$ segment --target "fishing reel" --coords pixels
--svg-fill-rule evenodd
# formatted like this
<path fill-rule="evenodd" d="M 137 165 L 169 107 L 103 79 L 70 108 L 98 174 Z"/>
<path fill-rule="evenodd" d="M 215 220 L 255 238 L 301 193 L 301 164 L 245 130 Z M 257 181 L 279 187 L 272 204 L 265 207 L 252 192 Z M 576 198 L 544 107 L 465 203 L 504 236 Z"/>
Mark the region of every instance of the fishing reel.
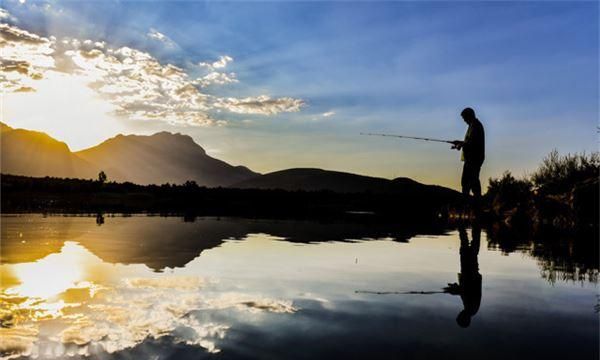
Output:
<path fill-rule="evenodd" d="M 464 142 L 462 141 L 456 140 L 451 142 L 452 146 L 451 149 L 461 150 L 464 144 Z"/>

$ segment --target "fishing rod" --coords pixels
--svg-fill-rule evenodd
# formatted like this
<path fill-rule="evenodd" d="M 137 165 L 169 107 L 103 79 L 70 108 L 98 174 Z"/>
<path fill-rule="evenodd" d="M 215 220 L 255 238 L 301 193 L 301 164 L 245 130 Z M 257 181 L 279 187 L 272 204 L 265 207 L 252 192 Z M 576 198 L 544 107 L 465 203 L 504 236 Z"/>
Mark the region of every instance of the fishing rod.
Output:
<path fill-rule="evenodd" d="M 376 136 L 393 137 L 410 139 L 428 141 L 436 142 L 440 142 L 452 144 L 455 144 L 455 141 L 438 139 L 432 138 L 418 137 L 399 135 L 392 134 L 370 133 L 360 133 L 360 135 L 372 136 Z"/>
<path fill-rule="evenodd" d="M 406 291 L 402 292 L 398 291 L 378 291 L 360 290 L 356 290 L 355 293 L 358 294 L 364 294 L 385 295 L 401 295 L 405 294 L 416 295 L 421 295 L 438 294 L 447 293 L 444 291 Z"/>

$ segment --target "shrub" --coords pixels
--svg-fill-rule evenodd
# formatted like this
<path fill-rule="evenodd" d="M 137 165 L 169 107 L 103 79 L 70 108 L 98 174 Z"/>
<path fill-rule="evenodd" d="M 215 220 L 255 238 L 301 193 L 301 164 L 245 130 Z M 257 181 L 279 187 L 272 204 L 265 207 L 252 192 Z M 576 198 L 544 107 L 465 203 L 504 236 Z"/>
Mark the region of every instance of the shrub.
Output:
<path fill-rule="evenodd" d="M 593 178 L 598 178 L 600 167 L 600 153 L 596 152 L 589 154 L 584 153 L 568 154 L 563 156 L 559 155 L 558 150 L 553 150 L 543 161 L 539 168 L 533 174 L 531 179 L 535 187 L 544 194 L 559 194 L 571 191 L 580 182 Z"/>
<path fill-rule="evenodd" d="M 512 209 L 523 205 L 527 205 L 531 198 L 532 188 L 532 183 L 526 179 L 516 179 L 508 170 L 498 179 L 489 178 L 489 184 L 486 196 L 489 203 L 491 203 L 493 210 L 498 214 L 506 210 Z"/>

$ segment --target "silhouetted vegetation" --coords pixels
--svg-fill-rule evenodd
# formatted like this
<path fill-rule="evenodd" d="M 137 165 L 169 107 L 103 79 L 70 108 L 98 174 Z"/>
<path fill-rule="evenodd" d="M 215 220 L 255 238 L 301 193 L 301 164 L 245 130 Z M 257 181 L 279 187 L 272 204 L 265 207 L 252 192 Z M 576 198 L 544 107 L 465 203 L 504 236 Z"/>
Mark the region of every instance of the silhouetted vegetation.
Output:
<path fill-rule="evenodd" d="M 531 179 L 532 184 L 540 191 L 546 194 L 562 194 L 573 190 L 574 186 L 589 179 L 598 178 L 600 166 L 600 153 L 583 154 L 569 154 L 562 156 L 554 149 L 543 161 L 539 168 L 532 174 Z"/>
<path fill-rule="evenodd" d="M 369 191 L 352 193 L 340 193 L 327 190 L 319 191 L 294 191 L 257 189 L 211 188 L 200 186 L 194 181 L 188 181 L 181 185 L 166 184 L 160 185 L 139 185 L 128 182 L 122 183 L 46 177 L 42 178 L 8 175 L 2 175 L 1 184 L 2 195 L 1 202 L 3 212 L 56 212 L 79 213 L 118 212 L 124 213 L 145 212 L 170 214 L 235 215 L 275 217 L 295 217 L 306 218 L 367 216 L 428 221 L 442 217 L 451 204 L 459 200 L 460 195 L 445 188 L 427 188 L 427 191 L 414 191 L 401 194 Z"/>
<path fill-rule="evenodd" d="M 543 161 L 539 168 L 529 178 L 515 179 L 510 172 L 505 172 L 500 179 L 490 179 L 488 191 L 485 197 L 492 216 L 513 225 L 533 225 L 537 227 L 550 226 L 556 229 L 568 230 L 573 229 L 598 228 L 598 212 L 600 161 L 600 154 L 596 152 L 591 154 L 569 154 L 562 156 L 556 151 L 552 151 Z"/>
<path fill-rule="evenodd" d="M 101 183 L 105 183 L 107 180 L 107 176 L 104 171 L 100 171 L 98 175 L 98 181 Z"/>

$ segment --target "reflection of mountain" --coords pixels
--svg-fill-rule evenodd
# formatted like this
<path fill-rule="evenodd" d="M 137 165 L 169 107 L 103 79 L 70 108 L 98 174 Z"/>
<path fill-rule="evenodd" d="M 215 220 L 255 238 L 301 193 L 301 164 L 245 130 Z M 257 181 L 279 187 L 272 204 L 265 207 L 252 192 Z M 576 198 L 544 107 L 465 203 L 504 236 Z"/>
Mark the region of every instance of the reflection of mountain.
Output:
<path fill-rule="evenodd" d="M 424 185 L 408 178 L 397 178 L 393 180 L 359 175 L 349 173 L 306 168 L 299 168 L 279 171 L 266 174 L 243 181 L 233 185 L 234 187 L 245 188 L 272 189 L 281 189 L 290 191 L 301 190 L 309 191 L 328 190 L 345 193 L 360 193 L 365 192 L 408 195 L 413 194 L 426 195 L 436 198 L 453 198 L 457 195 L 455 191 L 439 186 Z"/>
<path fill-rule="evenodd" d="M 42 217 L 38 215 L 29 215 L 26 222 L 22 217 L 4 217 L 1 225 L 2 229 L 1 259 L 3 263 L 31 262 L 59 251 L 65 241 L 77 241 L 105 262 L 129 264 L 142 263 L 155 270 L 184 266 L 203 251 L 218 246 L 228 239 L 242 239 L 251 233 L 264 233 L 290 241 L 306 243 L 333 241 L 344 241 L 371 238 L 389 238 L 399 241 L 406 241 L 417 233 L 434 234 L 443 233 L 441 229 L 422 230 L 410 229 L 396 225 L 374 225 L 355 223 L 323 223 L 304 221 L 283 221 L 224 218 L 202 218 L 192 222 L 174 217 L 152 217 L 142 216 L 105 218 L 105 225 L 98 226 L 94 217 Z"/>
<path fill-rule="evenodd" d="M 10 216 L 2 215 L 0 229 L 0 263 L 15 263 L 36 261 L 50 254 L 59 252 L 66 241 L 76 241 L 85 234 L 94 223 L 94 218 L 74 217 L 43 217 L 39 215 L 21 215 Z"/>
<path fill-rule="evenodd" d="M 183 183 L 188 180 L 195 180 L 199 185 L 214 186 L 224 186 L 251 178 L 259 175 L 242 166 L 233 166 L 207 155 L 203 148 L 196 144 L 191 137 L 185 135 L 162 132 L 149 136 L 130 135 L 126 136 L 120 135 L 107 140 L 97 146 L 75 153 L 80 157 L 94 164 L 109 174 L 112 180 L 121 181 L 128 181 L 141 184 Z"/>
<path fill-rule="evenodd" d="M 1 171 L 5 174 L 10 174 L 43 177 L 43 176 L 89 178 L 95 178 L 100 170 L 104 170 L 108 175 L 110 180 L 135 182 L 141 184 L 183 183 L 189 180 L 195 180 L 199 185 L 212 186 L 225 186 L 259 175 L 242 166 L 233 166 L 207 155 L 205 151 L 188 136 L 163 132 L 151 136 L 119 135 L 91 148 L 73 153 L 65 143 L 56 140 L 44 133 L 21 129 L 13 129 L 0 122 L 2 155 Z"/>
<path fill-rule="evenodd" d="M 145 216 L 123 217 L 106 217 L 104 225 L 98 226 L 95 217 L 88 217 L 24 215 L 20 216 L 3 216 L 1 224 L 1 263 L 31 262 L 60 251 L 65 241 L 77 241 L 105 262 L 129 264 L 145 264 L 154 270 L 182 267 L 208 249 L 216 247 L 229 239 L 243 239 L 250 234 L 263 233 L 293 242 L 310 243 L 380 238 L 388 238 L 403 242 L 419 234 L 436 235 L 445 233 L 444 228 L 410 228 L 405 225 L 358 222 L 325 222 L 282 220 L 263 220 L 232 218 L 199 218 L 193 221 L 176 217 L 153 217 Z M 598 243 L 588 239 L 564 239 L 537 241 L 526 235 L 488 230 L 489 246 L 508 252 L 520 251 L 525 252 L 538 260 L 543 275 L 551 281 L 562 280 L 583 280 L 598 281 Z"/>

